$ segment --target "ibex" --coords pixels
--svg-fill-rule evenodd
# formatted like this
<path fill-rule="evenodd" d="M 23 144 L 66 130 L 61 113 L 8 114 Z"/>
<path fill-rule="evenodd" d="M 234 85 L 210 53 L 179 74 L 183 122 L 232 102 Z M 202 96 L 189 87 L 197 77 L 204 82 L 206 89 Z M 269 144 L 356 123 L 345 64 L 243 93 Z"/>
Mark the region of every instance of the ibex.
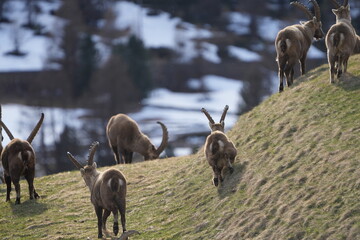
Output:
<path fill-rule="evenodd" d="M 223 182 L 223 173 L 225 168 L 228 168 L 231 174 L 233 171 L 232 163 L 234 163 L 237 152 L 236 148 L 233 144 L 223 132 L 217 130 L 214 131 L 207 137 L 204 150 L 206 158 L 209 164 L 213 170 L 213 184 L 218 187 L 219 181 Z"/>
<path fill-rule="evenodd" d="M 126 208 L 126 180 L 123 174 L 118 169 L 109 169 L 103 172 L 98 172 L 96 168 L 97 166 L 94 160 L 94 155 L 99 144 L 98 142 L 94 142 L 90 149 L 90 153 L 88 158 L 87 165 L 83 167 L 73 156 L 69 151 L 67 154 L 69 158 L 80 171 L 81 175 L 89 189 L 91 194 L 91 200 L 96 212 L 98 223 L 98 238 L 102 238 L 103 232 L 107 232 L 106 227 L 106 222 L 108 217 L 112 212 L 114 217 L 113 232 L 116 236 L 119 232 L 118 219 L 119 211 L 121 217 L 121 221 L 123 232 L 119 239 L 122 240 L 126 240 L 131 235 L 138 232 L 133 230 L 131 231 L 126 231 L 126 220 L 125 216 Z"/>
<path fill-rule="evenodd" d="M 306 22 L 301 22 L 298 24 L 289 26 L 279 31 L 275 41 L 275 47 L 277 54 L 276 60 L 278 64 L 279 78 L 280 82 L 279 87 L 279 92 L 283 91 L 284 74 L 286 77 L 287 85 L 291 86 L 293 82 L 294 70 L 294 66 L 298 60 L 300 64 L 301 75 L 305 74 L 305 63 L 308 51 L 312 43 L 313 39 L 318 40 L 324 37 L 320 15 L 320 9 L 318 3 L 314 0 L 310 0 L 314 6 L 315 17 L 306 6 L 298 2 L 291 2 L 291 4 L 302 10 L 308 16 L 309 20 Z"/>
<path fill-rule="evenodd" d="M 228 110 L 229 108 L 227 104 L 224 108 L 221 118 L 219 123 L 215 123 L 211 116 L 205 108 L 202 108 L 201 110 L 205 115 L 208 118 L 209 122 L 209 126 L 212 132 L 217 130 L 223 132 L 224 132 L 225 125 L 224 121 Z"/>
<path fill-rule="evenodd" d="M 326 36 L 326 40 L 327 54 L 329 66 L 330 78 L 330 83 L 334 83 L 334 75 L 336 74 L 339 79 L 344 71 L 344 74 L 347 70 L 347 66 L 350 55 L 357 53 L 360 53 L 360 37 L 356 33 L 351 23 L 350 6 L 348 3 L 348 0 L 344 0 L 343 5 L 340 5 L 336 0 L 332 0 L 332 1 L 336 8 L 332 10 L 336 17 L 336 24 L 332 25 L 328 32 Z"/>
<path fill-rule="evenodd" d="M 111 117 L 107 125 L 106 130 L 108 141 L 111 148 L 114 154 L 115 159 L 117 163 L 132 163 L 133 152 L 137 152 L 144 156 L 144 160 L 154 159 L 158 158 L 162 151 L 166 148 L 168 141 L 168 132 L 166 126 L 162 123 L 158 121 L 157 123 L 161 125 L 163 133 L 162 141 L 159 147 L 156 149 L 147 136 L 141 132 L 136 122 L 125 114 L 118 114 Z"/>
<path fill-rule="evenodd" d="M 0 122 L 5 131 L 9 137 L 11 141 L 3 150 L 1 154 L 1 160 L 3 165 L 4 171 L 4 176 L 7 187 L 7 192 L 6 201 L 10 201 L 11 183 L 12 181 L 15 186 L 16 194 L 16 200 L 15 204 L 20 204 L 20 186 L 19 182 L 21 176 L 24 176 L 28 183 L 29 187 L 29 191 L 30 199 L 39 198 L 39 196 L 34 187 L 33 182 L 35 174 L 35 165 L 36 159 L 35 152 L 31 145 L 31 143 L 36 135 L 42 124 L 44 117 L 43 112 L 40 119 L 35 127 L 32 131 L 27 140 L 21 140 L 13 137 L 13 136 L 5 124 L 1 120 Z"/>

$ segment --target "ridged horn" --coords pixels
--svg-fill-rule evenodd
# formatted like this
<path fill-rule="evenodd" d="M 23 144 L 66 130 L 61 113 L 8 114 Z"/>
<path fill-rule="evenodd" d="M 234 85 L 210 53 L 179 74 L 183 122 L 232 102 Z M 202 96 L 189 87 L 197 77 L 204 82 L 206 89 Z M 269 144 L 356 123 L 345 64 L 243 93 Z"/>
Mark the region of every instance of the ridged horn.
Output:
<path fill-rule="evenodd" d="M 294 2 L 289 3 L 294 6 L 295 6 L 300 9 L 307 15 L 310 20 L 313 19 L 314 16 L 313 15 L 309 9 L 303 4 L 299 2 L 296 1 Z"/>
<path fill-rule="evenodd" d="M 162 122 L 158 121 L 156 122 L 161 126 L 163 134 L 162 139 L 162 141 L 159 147 L 156 150 L 156 152 L 159 156 L 163 150 L 164 152 L 164 150 L 166 147 L 168 143 L 168 131 L 166 127 Z"/>
<path fill-rule="evenodd" d="M 44 113 L 41 113 L 41 117 L 34 129 L 33 129 L 31 133 L 27 139 L 27 140 L 31 145 L 31 143 L 39 130 L 43 122 L 44 117 Z"/>
<path fill-rule="evenodd" d="M 90 150 L 90 151 L 88 159 L 88 165 L 91 166 L 92 166 L 92 165 L 94 161 L 94 156 L 96 151 L 99 144 L 100 143 L 96 141 L 91 145 Z"/>
<path fill-rule="evenodd" d="M 129 236 L 136 234 L 140 234 L 138 231 L 134 230 L 129 230 L 131 231 L 127 231 L 123 233 L 122 234 L 118 239 L 119 240 L 127 240 Z"/>
<path fill-rule="evenodd" d="M 14 137 L 10 131 L 4 123 L 0 120 L 0 122 L 2 126 L 7 134 L 10 140 L 13 140 L 14 138 Z"/>
<path fill-rule="evenodd" d="M 68 157 L 78 169 L 84 168 L 83 167 L 73 156 L 70 152 L 67 152 Z"/>
<path fill-rule="evenodd" d="M 317 21 L 321 21 L 321 14 L 319 5 L 316 0 L 309 0 L 313 5 L 314 6 L 314 10 L 315 16 L 317 19 Z"/>
<path fill-rule="evenodd" d="M 215 124 L 215 122 L 212 118 L 208 112 L 205 108 L 202 108 L 201 110 L 205 115 L 208 119 L 211 124 Z"/>
<path fill-rule="evenodd" d="M 336 9 L 340 8 L 342 6 L 339 4 L 340 3 L 335 0 L 330 0 Z"/>
<path fill-rule="evenodd" d="M 229 108 L 229 107 L 227 104 L 224 108 L 222 115 L 220 119 L 220 123 L 224 121 L 228 110 Z"/>
<path fill-rule="evenodd" d="M 344 0 L 343 5 L 345 8 L 348 4 L 348 0 Z"/>

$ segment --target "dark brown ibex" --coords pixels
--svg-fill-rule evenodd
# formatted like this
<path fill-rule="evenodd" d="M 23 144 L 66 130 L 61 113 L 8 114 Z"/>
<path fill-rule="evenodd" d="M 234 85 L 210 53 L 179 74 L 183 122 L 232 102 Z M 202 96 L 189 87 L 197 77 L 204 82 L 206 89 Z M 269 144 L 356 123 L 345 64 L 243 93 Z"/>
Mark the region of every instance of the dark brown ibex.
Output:
<path fill-rule="evenodd" d="M 313 39 L 318 40 L 324 37 L 320 15 L 320 9 L 318 3 L 314 0 L 310 0 L 314 6 L 315 17 L 306 6 L 298 2 L 291 2 L 291 5 L 295 6 L 302 10 L 308 16 L 309 20 L 306 22 L 301 22 L 298 24 L 289 26 L 279 31 L 275 41 L 275 47 L 277 54 L 276 60 L 278 64 L 279 78 L 280 82 L 279 87 L 279 92 L 283 91 L 283 86 L 284 76 L 286 76 L 287 85 L 289 86 L 293 84 L 294 68 L 297 61 L 299 61 L 301 66 L 300 70 L 302 75 L 305 74 L 305 63 L 308 51 L 312 43 Z"/>
<path fill-rule="evenodd" d="M 215 123 L 211 116 L 205 108 L 202 108 L 201 110 L 205 115 L 208 118 L 209 122 L 209 126 L 212 132 L 217 130 L 223 132 L 224 132 L 225 126 L 225 122 L 224 122 L 227 112 L 229 108 L 227 104 L 224 108 L 221 118 L 219 123 Z"/>
<path fill-rule="evenodd" d="M 158 158 L 162 151 L 166 148 L 168 141 L 168 132 L 166 126 L 162 123 L 158 121 L 157 123 L 162 127 L 163 134 L 162 141 L 159 147 L 156 149 L 147 136 L 140 131 L 139 127 L 136 122 L 125 114 L 118 114 L 111 117 L 107 125 L 106 130 L 108 141 L 111 148 L 114 154 L 117 163 L 131 163 L 132 161 L 133 152 L 137 152 L 144 156 L 144 160 L 154 159 Z"/>
<path fill-rule="evenodd" d="M 29 187 L 29 191 L 30 199 L 39 198 L 39 196 L 34 187 L 33 182 L 35 174 L 35 165 L 36 159 L 35 152 L 31 145 L 31 143 L 36 135 L 40 128 L 44 118 L 43 112 L 39 121 L 29 136 L 25 141 L 13 137 L 13 136 L 5 124 L 1 120 L 0 122 L 5 131 L 11 140 L 9 144 L 4 148 L 1 154 L 1 159 L 4 169 L 4 174 L 5 180 L 7 187 L 7 192 L 6 201 L 10 201 L 11 183 L 12 181 L 15 186 L 16 194 L 16 200 L 15 204 L 20 204 L 20 186 L 19 182 L 21 176 L 24 176 L 28 183 Z"/>
<path fill-rule="evenodd" d="M 91 194 L 91 201 L 95 209 L 98 221 L 98 238 L 102 238 L 103 232 L 107 232 L 106 227 L 106 222 L 109 215 L 112 213 L 114 217 L 113 232 L 116 236 L 119 232 L 118 219 L 119 212 L 120 213 L 123 232 L 119 239 L 124 240 L 129 236 L 138 232 L 133 230 L 131 231 L 126 231 L 126 219 L 125 215 L 126 211 L 126 199 L 127 183 L 125 177 L 119 170 L 112 168 L 100 173 L 96 168 L 97 166 L 94 160 L 94 156 L 99 143 L 95 142 L 90 149 L 87 165 L 83 167 L 69 152 L 67 154 L 69 158 L 80 171 L 81 175 L 89 189 Z"/>
<path fill-rule="evenodd" d="M 354 28 L 351 23 L 350 6 L 348 3 L 348 0 L 344 0 L 343 5 L 340 5 L 336 0 L 332 0 L 332 2 L 336 8 L 332 10 L 336 17 L 336 24 L 332 25 L 328 32 L 326 36 L 326 40 L 327 54 L 329 66 L 330 78 L 330 83 L 334 83 L 334 75 L 336 74 L 339 79 L 344 71 L 344 74 L 347 70 L 347 66 L 350 55 L 357 53 L 360 53 L 360 37 L 356 33 Z"/>
<path fill-rule="evenodd" d="M 228 168 L 231 174 L 233 171 L 232 163 L 234 163 L 237 152 L 236 148 L 233 144 L 223 132 L 216 130 L 211 133 L 207 138 L 205 144 L 204 152 L 207 160 L 209 164 L 213 170 L 213 184 L 218 187 L 219 181 L 223 182 L 223 169 Z"/>

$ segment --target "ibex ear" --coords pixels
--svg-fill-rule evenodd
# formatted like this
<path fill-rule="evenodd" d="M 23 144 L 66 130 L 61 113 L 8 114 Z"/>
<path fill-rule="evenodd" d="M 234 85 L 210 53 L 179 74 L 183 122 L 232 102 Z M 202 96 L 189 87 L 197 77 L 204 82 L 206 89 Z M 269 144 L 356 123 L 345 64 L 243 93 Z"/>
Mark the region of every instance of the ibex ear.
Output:
<path fill-rule="evenodd" d="M 337 9 L 332 9 L 332 12 L 336 15 L 338 11 Z"/>
<path fill-rule="evenodd" d="M 349 3 L 346 7 L 347 10 L 350 11 L 350 5 Z"/>
<path fill-rule="evenodd" d="M 84 168 L 81 168 L 80 171 L 83 176 L 85 173 L 85 172 Z"/>
<path fill-rule="evenodd" d="M 97 168 L 97 166 L 96 162 L 93 162 L 92 166 L 93 168 Z"/>
<path fill-rule="evenodd" d="M 302 25 L 305 25 L 306 22 L 304 21 L 300 21 L 301 26 Z"/>

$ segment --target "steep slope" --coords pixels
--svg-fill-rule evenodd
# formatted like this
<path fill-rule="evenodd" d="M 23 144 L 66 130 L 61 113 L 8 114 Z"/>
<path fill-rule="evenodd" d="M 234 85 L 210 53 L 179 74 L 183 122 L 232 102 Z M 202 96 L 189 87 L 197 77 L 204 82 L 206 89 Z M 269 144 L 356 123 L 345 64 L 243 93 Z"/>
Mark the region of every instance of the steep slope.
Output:
<path fill-rule="evenodd" d="M 360 239 L 360 138 L 360 55 L 351 58 L 348 71 L 340 83 L 330 85 L 328 79 L 328 68 L 324 65 L 296 80 L 295 86 L 279 94 L 275 94 L 250 112 L 241 116 L 229 135 L 236 145 L 239 151 L 234 173 L 226 178 L 223 186 L 218 189 L 211 185 L 211 170 L 205 160 L 202 152 L 186 157 L 165 159 L 124 166 L 115 166 L 124 172 L 129 182 L 128 193 L 127 228 L 139 230 L 142 234 L 131 239 L 278 239 Z M 5 203 L 5 185 L 0 187 L 0 239 L 95 239 L 97 235 L 95 214 L 89 200 L 89 193 L 78 172 L 73 171 L 35 179 L 35 186 L 43 198 L 35 202 L 28 200 L 26 182 L 22 181 L 22 204 L 18 206 L 12 203 Z M 107 229 L 111 229 L 111 217 Z"/>

